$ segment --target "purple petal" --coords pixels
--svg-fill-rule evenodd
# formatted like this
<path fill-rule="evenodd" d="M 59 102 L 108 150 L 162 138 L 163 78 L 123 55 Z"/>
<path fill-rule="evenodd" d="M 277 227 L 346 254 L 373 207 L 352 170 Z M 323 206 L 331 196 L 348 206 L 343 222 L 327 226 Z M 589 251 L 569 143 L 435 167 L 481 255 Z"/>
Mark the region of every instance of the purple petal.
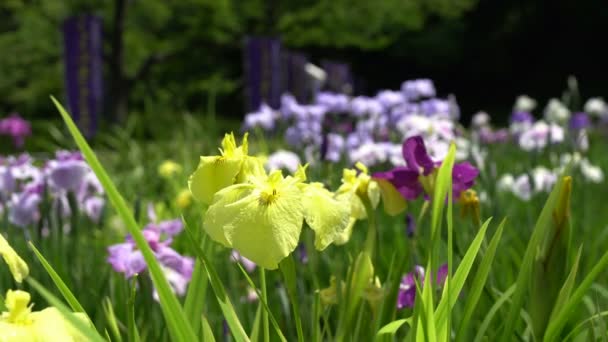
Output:
<path fill-rule="evenodd" d="M 474 181 L 480 172 L 473 166 L 469 162 L 455 163 L 452 174 L 453 182 L 453 196 L 456 197 L 460 196 L 460 193 L 470 188 L 474 185 Z"/>
<path fill-rule="evenodd" d="M 402 148 L 403 156 L 409 168 L 413 170 L 418 170 L 418 172 L 422 172 L 426 175 L 430 174 L 433 170 L 436 167 L 431 158 L 428 154 L 423 141 L 422 137 L 418 136 L 414 136 L 407 139 L 403 144 Z"/>

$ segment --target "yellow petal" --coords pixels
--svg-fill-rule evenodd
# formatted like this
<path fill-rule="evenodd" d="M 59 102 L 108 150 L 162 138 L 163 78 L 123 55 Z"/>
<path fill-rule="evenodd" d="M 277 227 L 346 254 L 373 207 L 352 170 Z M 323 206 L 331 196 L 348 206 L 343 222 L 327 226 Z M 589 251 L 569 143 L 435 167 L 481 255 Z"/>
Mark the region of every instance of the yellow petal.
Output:
<path fill-rule="evenodd" d="M 245 156 L 242 165 L 241 169 L 236 178 L 236 183 L 243 183 L 247 181 L 249 177 L 265 177 L 266 173 L 263 160 L 259 158 L 255 157 Z"/>
<path fill-rule="evenodd" d="M 223 225 L 224 234 L 227 240 L 240 254 L 266 269 L 276 269 L 280 261 L 291 253 L 297 246 L 303 221 L 302 193 L 297 185 L 292 183 L 290 179 L 284 179 L 279 175 L 281 179 L 277 180 L 277 174 L 273 173 L 268 178 L 268 184 L 262 188 L 258 187 L 248 195 L 240 200 L 225 207 L 236 214 Z"/>
<path fill-rule="evenodd" d="M 231 247 L 230 243 L 226 238 L 224 232 L 224 227 L 232 221 L 240 212 L 241 208 L 237 206 L 228 206 L 251 194 L 252 186 L 244 184 L 237 184 L 223 189 L 215 194 L 213 202 L 206 212 L 203 224 L 203 228 L 210 237 L 215 241 L 227 247 Z"/>
<path fill-rule="evenodd" d="M 379 185 L 374 181 L 370 179 L 368 179 L 367 183 L 367 195 L 371 203 L 373 209 L 377 207 L 380 200 L 380 195 L 381 193 Z"/>
<path fill-rule="evenodd" d="M 16 282 L 20 283 L 29 275 L 29 270 L 28 266 L 25 262 L 15 251 L 8 243 L 0 232 L 0 254 L 9 267 L 10 271 L 14 278 Z"/>
<path fill-rule="evenodd" d="M 322 250 L 337 239 L 339 239 L 344 230 L 348 226 L 350 215 L 350 207 L 348 203 L 334 199 L 333 193 L 324 188 L 322 183 L 312 183 L 306 186 L 302 200 L 304 207 L 304 211 L 305 219 L 307 223 L 315 233 L 315 249 Z"/>
<path fill-rule="evenodd" d="M 349 241 L 352 234 L 353 228 L 358 219 L 351 217 L 347 226 L 335 239 L 334 242 L 337 245 L 342 245 Z"/>
<path fill-rule="evenodd" d="M 194 198 L 208 205 L 212 202 L 214 194 L 218 191 L 233 184 L 237 175 L 241 169 L 243 162 L 242 158 L 219 156 L 201 157 L 199 165 L 197 169 L 190 177 L 189 182 L 189 186 Z"/>
<path fill-rule="evenodd" d="M 375 181 L 379 186 L 382 197 L 383 206 L 386 213 L 392 216 L 394 216 L 402 212 L 406 209 L 407 205 L 406 201 L 403 197 L 390 182 L 384 179 L 375 179 Z"/>

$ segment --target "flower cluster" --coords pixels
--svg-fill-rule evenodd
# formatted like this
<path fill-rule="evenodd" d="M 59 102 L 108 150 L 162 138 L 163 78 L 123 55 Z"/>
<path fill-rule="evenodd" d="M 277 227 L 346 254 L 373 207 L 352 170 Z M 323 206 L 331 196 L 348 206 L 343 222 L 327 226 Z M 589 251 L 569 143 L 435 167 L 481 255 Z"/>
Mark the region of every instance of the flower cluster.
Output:
<path fill-rule="evenodd" d="M 72 216 L 72 210 L 77 210 L 97 223 L 100 219 L 105 202 L 103 189 L 95 175 L 79 153 L 75 152 L 60 151 L 56 153 L 54 160 L 38 161 L 26 154 L 15 157 L 0 158 L 0 212 L 7 210 L 10 223 L 20 227 L 25 227 L 39 222 L 41 218 L 41 207 L 44 201 L 50 201 L 50 208 L 64 217 Z M 70 196 L 75 201 L 69 201 Z M 47 224 L 43 220 L 43 226 Z"/>
<path fill-rule="evenodd" d="M 219 156 L 201 156 L 198 168 L 190 177 L 189 186 L 194 198 L 208 206 L 204 219 L 203 228 L 212 239 L 227 247 L 235 249 L 244 257 L 267 269 L 276 269 L 280 261 L 296 249 L 304 221 L 315 233 L 315 248 L 322 250 L 332 243 L 344 243 L 350 235 L 354 221 L 365 218 L 365 207 L 378 205 L 382 189 L 367 173 L 367 169 L 359 163 L 359 173 L 355 170 L 344 170 L 343 184 L 335 193 L 325 188 L 322 183 L 307 182 L 306 167 L 299 166 L 293 175 L 284 176 L 280 169 L 266 173 L 262 159 L 248 155 L 247 133 L 243 139 L 242 145 L 238 146 L 233 134 L 225 134 Z M 387 207 L 387 201 L 394 201 L 391 209 L 405 208 L 404 201 L 393 193 L 382 195 Z"/>
<path fill-rule="evenodd" d="M 191 279 L 194 265 L 194 260 L 189 257 L 181 255 L 170 246 L 174 237 L 178 235 L 183 229 L 183 224 L 179 219 L 150 223 L 144 227 L 142 233 L 157 259 L 169 282 L 174 291 L 179 295 L 185 295 L 187 286 Z M 142 254 L 131 237 L 127 236 L 125 242 L 116 244 L 108 247 L 108 251 L 109 255 L 107 260 L 116 272 L 123 273 L 127 279 L 136 275 L 141 274 L 147 269 L 147 265 Z M 155 298 L 158 298 L 155 292 Z"/>
<path fill-rule="evenodd" d="M 429 152 L 434 159 L 440 160 L 445 157 L 450 143 L 454 141 L 461 145 L 467 143 L 465 139 L 457 134 L 455 121 L 459 118 L 459 109 L 453 97 L 446 99 L 437 98 L 434 84 L 428 78 L 403 82 L 401 91 L 383 90 L 373 97 L 359 96 L 353 98 L 343 94 L 324 92 L 319 93 L 312 104 L 302 104 L 297 102 L 293 96 L 286 94 L 282 96 L 280 108 L 276 111 L 264 104 L 258 111 L 245 115 L 244 129 L 258 128 L 269 131 L 284 128 L 285 141 L 293 148 L 304 154 L 307 162 L 312 163 L 319 159 L 335 162 L 345 160 L 352 165 L 359 161 L 370 167 L 379 164 L 387 162 L 395 166 L 402 165 L 404 161 L 401 155 L 401 142 L 411 136 L 422 136 L 430 148 Z M 467 148 L 459 150 L 466 154 Z"/>

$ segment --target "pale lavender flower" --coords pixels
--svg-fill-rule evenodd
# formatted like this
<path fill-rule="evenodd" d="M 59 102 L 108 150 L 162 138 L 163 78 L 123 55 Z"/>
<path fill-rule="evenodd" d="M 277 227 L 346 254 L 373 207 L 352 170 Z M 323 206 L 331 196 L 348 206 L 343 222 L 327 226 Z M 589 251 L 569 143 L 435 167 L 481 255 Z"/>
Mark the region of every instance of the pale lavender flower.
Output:
<path fill-rule="evenodd" d="M 42 199 L 41 196 L 41 192 L 37 188 L 28 189 L 19 194 L 13 194 L 9 206 L 9 221 L 13 224 L 20 227 L 25 227 L 38 221 L 40 217 L 39 206 Z"/>
<path fill-rule="evenodd" d="M 436 94 L 435 87 L 433 83 L 430 79 L 417 79 L 415 80 L 409 80 L 404 82 L 401 87 L 401 89 L 406 99 L 417 99 L 423 97 L 434 97 Z"/>
<path fill-rule="evenodd" d="M 564 138 L 564 131 L 562 127 L 555 124 L 548 124 L 543 121 L 538 121 L 528 129 L 521 133 L 519 140 L 519 144 L 521 148 L 527 151 L 540 150 L 547 146 L 550 143 L 554 144 L 563 142 Z"/>
<path fill-rule="evenodd" d="M 164 229 L 162 225 L 156 224 L 149 224 L 143 229 L 142 233 L 145 239 L 158 261 L 174 292 L 179 295 L 184 295 L 187 285 L 191 278 L 193 270 L 194 260 L 189 257 L 183 256 L 178 253 L 169 246 L 171 242 L 172 234 L 179 230 L 173 227 Z M 139 251 L 131 236 L 126 236 L 126 242 L 113 245 L 108 247 L 108 262 L 116 272 L 123 273 L 127 279 L 137 274 L 141 274 L 148 269 L 140 249 Z M 155 293 L 153 298 L 157 299 L 157 294 Z"/>
<path fill-rule="evenodd" d="M 321 92 L 317 94 L 315 102 L 316 104 L 325 106 L 328 112 L 339 113 L 343 112 L 347 112 L 349 108 L 349 100 L 348 96 L 341 94 L 329 92 Z"/>
<path fill-rule="evenodd" d="M 405 100 L 403 93 L 399 91 L 384 90 L 379 92 L 376 96 L 376 100 L 386 109 L 392 108 L 404 102 Z"/>
<path fill-rule="evenodd" d="M 588 99 L 584 106 L 584 111 L 592 115 L 599 116 L 606 116 L 607 113 L 608 115 L 608 106 L 605 101 L 601 98 L 595 97 L 597 98 L 592 98 Z"/>
<path fill-rule="evenodd" d="M 484 111 L 480 111 L 476 113 L 475 113 L 472 118 L 471 125 L 475 128 L 479 129 L 485 127 L 487 127 L 490 123 L 491 119 L 489 115 L 485 112 Z"/>
<path fill-rule="evenodd" d="M 324 159 L 333 162 L 339 162 L 342 157 L 342 153 L 344 150 L 346 142 L 344 138 L 340 135 L 332 133 L 326 134 L 326 147 Z"/>
<path fill-rule="evenodd" d="M 366 115 L 374 116 L 383 113 L 384 110 L 382 104 L 375 99 L 363 96 L 360 96 L 353 99 L 350 104 L 350 111 L 354 117 L 362 117 Z"/>
<path fill-rule="evenodd" d="M 71 191 L 75 191 L 79 189 L 86 176 L 90 171 L 89 166 L 84 161 L 75 159 L 69 159 L 65 160 L 53 160 L 48 163 L 47 169 L 50 185 L 58 190 Z"/>
<path fill-rule="evenodd" d="M 246 114 L 245 119 L 244 127 L 246 130 L 255 128 L 260 127 L 265 130 L 271 130 L 274 128 L 277 117 L 277 113 L 270 107 L 263 102 L 258 111 Z"/>
<path fill-rule="evenodd" d="M 105 204 L 105 200 L 100 197 L 88 197 L 84 202 L 84 211 L 87 216 L 95 223 L 99 223 Z"/>

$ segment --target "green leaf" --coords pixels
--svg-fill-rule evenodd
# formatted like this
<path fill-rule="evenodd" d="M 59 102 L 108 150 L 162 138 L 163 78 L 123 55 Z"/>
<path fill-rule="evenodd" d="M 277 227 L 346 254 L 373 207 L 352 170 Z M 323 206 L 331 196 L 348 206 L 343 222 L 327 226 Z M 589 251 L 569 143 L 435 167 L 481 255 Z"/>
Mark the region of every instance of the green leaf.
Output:
<path fill-rule="evenodd" d="M 127 305 L 127 324 L 128 340 L 131 341 L 138 342 L 141 340 L 137 327 L 135 319 L 135 303 L 137 284 L 137 275 L 130 280 L 130 291 L 128 300 Z"/>
<path fill-rule="evenodd" d="M 256 311 L 255 319 L 254 320 L 252 330 L 249 336 L 250 340 L 254 341 L 258 341 L 259 340 L 261 321 L 261 313 L 263 309 L 263 304 L 260 302 Z"/>
<path fill-rule="evenodd" d="M 265 311 L 277 334 L 282 341 L 287 341 L 278 324 L 273 314 L 268 305 L 266 297 L 261 292 L 256 286 L 253 281 L 249 276 L 247 272 L 238 261 L 237 264 L 241 272 L 246 279 L 250 286 L 255 290 L 258 295 Z M 264 311 L 262 311 L 262 319 L 263 321 Z"/>
<path fill-rule="evenodd" d="M 484 223 L 469 247 L 453 277 L 453 281 L 450 287 L 451 295 L 447 296 L 447 287 L 444 287 L 442 297 L 435 314 L 437 325 L 443 330 L 444 325 L 447 324 L 448 311 L 454 306 L 463 287 L 477 255 L 480 247 L 484 239 L 487 228 L 492 218 L 488 218 Z M 448 296 L 449 298 L 449 306 L 448 303 Z"/>
<path fill-rule="evenodd" d="M 106 317 L 107 324 L 113 336 L 115 341 L 122 342 L 122 339 L 115 314 L 112 304 L 112 302 L 109 297 L 104 297 L 102 304 L 105 318 Z"/>
<path fill-rule="evenodd" d="M 458 331 L 456 337 L 456 341 L 464 340 L 466 331 L 468 330 L 471 317 L 475 309 L 481 295 L 488 277 L 495 255 L 498 246 L 501 238 L 506 219 L 503 219 L 494 235 L 482 260 L 470 290 L 468 294 Z"/>
<path fill-rule="evenodd" d="M 160 305 L 167 324 L 168 329 L 174 341 L 183 341 L 185 342 L 197 340 L 196 336 L 180 304 L 172 290 L 151 249 L 144 237 L 138 225 L 124 199 L 118 191 L 105 170 L 69 115 L 57 100 L 51 96 L 52 100 L 59 111 L 76 143 L 91 168 L 97 177 L 104 189 L 110 201 L 125 224 L 127 229 L 144 258 L 148 267 L 151 278 L 158 293 L 160 301 Z"/>
<path fill-rule="evenodd" d="M 74 312 L 81 312 L 86 314 L 85 310 L 61 278 L 40 252 L 38 250 L 30 240 L 29 245 L 38 259 L 41 263 L 53 281 L 55 285 Z"/>
<path fill-rule="evenodd" d="M 551 226 L 552 220 L 552 214 L 557 202 L 558 196 L 561 190 L 563 182 L 563 177 L 560 177 L 548 198 L 542 211 L 536 223 L 525 252 L 516 282 L 516 287 L 509 313 L 506 318 L 505 326 L 501 338 L 501 342 L 507 342 L 513 339 L 516 322 L 520 314 L 526 292 L 527 292 L 529 279 L 531 274 L 537 251 L 541 248 L 547 232 Z"/>
<path fill-rule="evenodd" d="M 298 339 L 299 342 L 304 342 L 304 336 L 302 328 L 302 324 L 300 314 L 298 297 L 297 296 L 297 291 L 296 274 L 295 265 L 292 254 L 285 258 L 279 265 L 279 267 L 283 276 L 287 290 L 292 306 L 296 327 Z"/>
<path fill-rule="evenodd" d="M 376 341 L 378 342 L 386 340 L 392 340 L 397 331 L 402 325 L 406 323 L 411 324 L 411 317 L 407 319 L 400 319 L 389 323 L 384 326 L 377 332 L 376 337 Z"/>
<path fill-rule="evenodd" d="M 184 304 L 184 310 L 196 334 L 198 335 L 200 328 L 200 321 L 203 311 L 205 303 L 208 284 L 208 280 L 204 273 L 203 265 L 201 260 L 197 258 L 195 264 L 190 284 L 189 285 Z M 205 236 L 202 243 L 204 249 L 208 241 Z"/>
<path fill-rule="evenodd" d="M 490 310 L 486 314 L 484 319 L 478 330 L 476 335 L 473 342 L 479 342 L 486 341 L 485 333 L 494 317 L 503 304 L 508 301 L 515 291 L 516 289 L 516 283 L 506 290 L 494 303 Z"/>
<path fill-rule="evenodd" d="M 243 328 L 239 319 L 221 281 L 218 274 L 213 265 L 209 260 L 205 253 L 197 243 L 195 237 L 194 239 L 195 234 L 186 220 L 183 220 L 185 229 L 191 243 L 193 250 L 203 266 L 208 278 L 223 315 L 227 323 L 229 328 L 237 342 L 249 341 L 247 334 Z"/>
<path fill-rule="evenodd" d="M 204 315 L 201 316 L 202 334 L 202 341 L 209 342 L 215 342 L 215 337 L 214 337 L 212 329 L 208 321 Z"/>
<path fill-rule="evenodd" d="M 62 315 L 66 321 L 89 341 L 96 342 L 105 342 L 101 335 L 89 324 L 80 319 L 65 305 L 49 291 L 32 277 L 28 277 L 26 280 L 30 286 L 44 298 L 49 304 L 57 309 Z"/>

